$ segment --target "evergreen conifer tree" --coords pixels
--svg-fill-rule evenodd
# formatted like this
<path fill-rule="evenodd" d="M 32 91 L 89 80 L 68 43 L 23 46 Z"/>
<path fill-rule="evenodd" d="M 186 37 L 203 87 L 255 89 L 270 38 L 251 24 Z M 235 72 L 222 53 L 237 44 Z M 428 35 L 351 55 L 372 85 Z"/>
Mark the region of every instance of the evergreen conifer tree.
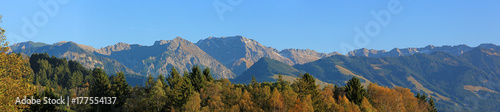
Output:
<path fill-rule="evenodd" d="M 437 112 L 437 111 L 434 100 L 433 100 L 432 96 L 431 96 L 428 101 L 429 101 L 430 107 L 429 108 L 429 112 Z"/>
<path fill-rule="evenodd" d="M 204 75 L 203 75 L 201 70 L 198 65 L 194 65 L 196 66 L 193 66 L 190 73 L 189 73 L 188 77 L 191 81 L 191 83 L 193 86 L 195 91 L 199 92 L 201 89 L 205 87 L 205 82 L 206 80 Z"/>
<path fill-rule="evenodd" d="M 363 86 L 362 87 L 360 80 L 356 77 L 354 77 L 348 81 L 346 86 L 345 87 L 345 93 L 348 100 L 353 102 L 357 105 L 360 105 L 363 99 L 363 97 L 364 97 L 368 96 L 366 95 L 367 93 Z"/>
<path fill-rule="evenodd" d="M 214 79 L 210 73 L 210 70 L 207 66 L 205 69 L 204 67 L 203 74 L 205 78 L 208 82 L 212 82 Z"/>
<path fill-rule="evenodd" d="M 315 82 L 315 80 L 313 76 L 308 73 L 305 73 L 299 80 L 297 85 L 299 89 L 298 90 L 299 98 L 303 99 L 308 95 L 310 95 L 310 98 L 312 102 L 312 107 L 313 105 L 314 109 L 320 109 L 321 107 L 322 102 L 321 99 L 321 95 L 317 89 L 318 88 Z"/>
<path fill-rule="evenodd" d="M 129 95 L 130 93 L 129 86 L 127 82 L 126 83 L 126 78 L 123 72 L 118 72 L 114 78 L 112 80 L 112 85 L 111 87 L 113 95 L 112 97 L 117 97 L 115 105 L 115 108 L 119 108 L 119 107 L 123 106 L 126 100 L 128 94 Z"/>
<path fill-rule="evenodd" d="M 108 78 L 108 77 L 104 71 L 105 70 L 103 70 L 99 68 L 95 68 L 92 73 L 93 78 L 92 79 L 91 85 L 89 89 L 89 96 L 92 97 L 97 97 L 101 98 L 104 97 L 108 97 L 112 94 L 110 94 L 111 87 L 111 83 Z M 92 106 L 91 104 L 93 110 L 91 111 L 103 112 L 107 112 L 112 110 L 109 109 L 111 109 L 109 105 L 97 104 L 93 104 Z"/>

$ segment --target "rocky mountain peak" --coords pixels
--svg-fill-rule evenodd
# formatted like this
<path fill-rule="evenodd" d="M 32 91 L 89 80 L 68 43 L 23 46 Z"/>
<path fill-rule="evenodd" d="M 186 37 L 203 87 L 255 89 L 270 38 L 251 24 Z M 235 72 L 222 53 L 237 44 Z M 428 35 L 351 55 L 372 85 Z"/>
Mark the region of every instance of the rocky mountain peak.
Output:
<path fill-rule="evenodd" d="M 428 49 L 432 49 L 437 46 L 431 45 L 427 45 L 427 46 L 423 48 Z"/>
<path fill-rule="evenodd" d="M 482 43 L 484 44 L 480 44 L 479 47 L 483 47 L 483 48 L 487 47 L 496 46 L 495 44 L 489 43 Z"/>
<path fill-rule="evenodd" d="M 334 55 L 337 53 L 332 53 L 328 54 L 324 53 L 320 53 L 314 50 L 306 49 L 296 49 L 290 48 L 292 49 L 285 49 L 279 52 L 280 55 L 293 61 L 293 63 L 298 64 L 304 64 L 310 62 L 315 61 L 322 58 L 332 56 L 330 55 Z"/>
<path fill-rule="evenodd" d="M 177 37 L 172 40 L 164 40 L 154 41 L 156 42 L 152 45 L 154 46 L 158 46 L 167 44 L 176 43 L 192 43 L 187 40 L 180 37 Z"/>
<path fill-rule="evenodd" d="M 108 55 L 110 55 L 111 52 L 115 52 L 124 50 L 128 50 L 131 49 L 131 45 L 126 43 L 120 42 L 114 45 L 105 47 L 95 51 L 101 54 Z"/>
<path fill-rule="evenodd" d="M 32 41 L 28 41 L 26 42 L 16 43 L 12 45 L 11 46 L 11 47 L 15 46 L 26 47 L 33 47 L 32 43 L 34 43 Z"/>
<path fill-rule="evenodd" d="M 64 44 L 68 42 L 69 41 L 60 41 L 58 42 L 54 44 Z M 71 42 L 70 40 L 69 42 Z"/>
<path fill-rule="evenodd" d="M 348 54 L 346 55 L 351 56 L 363 56 L 368 57 L 382 53 L 387 52 L 384 50 L 378 50 L 372 49 L 360 48 L 362 49 L 358 49 L 348 52 Z"/>
<path fill-rule="evenodd" d="M 280 55 L 278 50 L 273 48 L 264 46 L 252 39 L 249 39 L 245 37 L 237 35 L 238 36 L 220 37 L 210 37 L 206 39 L 201 40 L 196 43 L 197 46 L 222 63 L 229 68 L 232 69 L 235 74 L 240 74 L 242 73 L 262 57 L 267 57 L 284 62 L 291 65 L 293 64 L 293 61 Z"/>
<path fill-rule="evenodd" d="M 456 56 L 463 54 L 465 52 L 469 51 L 473 48 L 463 44 L 459 45 L 451 46 L 448 45 L 440 46 L 429 45 L 425 47 L 421 48 L 395 48 L 387 52 L 384 50 L 375 50 L 371 49 L 369 50 L 364 48 L 360 49 L 358 49 L 348 52 L 347 56 L 354 56 L 375 57 L 392 57 L 403 56 L 412 55 L 418 53 L 430 54 L 437 51 L 441 52 L 445 52 Z M 500 47 L 495 47 L 495 45 L 484 44 L 484 45 L 477 46 L 480 47 L 491 48 L 500 50 Z"/>
<path fill-rule="evenodd" d="M 231 37 L 227 37 L 230 38 L 239 39 L 240 41 L 246 44 L 261 44 L 256 41 L 252 39 L 246 38 L 242 36 L 233 36 Z"/>
<path fill-rule="evenodd" d="M 388 52 L 384 54 L 379 55 L 379 57 L 392 57 L 401 56 L 410 55 L 420 52 L 416 49 L 418 48 L 405 48 L 401 49 L 397 48 L 395 48 L 393 49 Z"/>
<path fill-rule="evenodd" d="M 19 49 L 24 49 L 36 47 L 39 47 L 49 45 L 41 42 L 36 42 L 28 41 L 26 42 L 16 43 L 8 47 L 10 48 L 8 52 L 7 52 L 8 54 L 10 50 L 11 51 Z"/>
<path fill-rule="evenodd" d="M 210 44 L 216 42 L 218 42 L 218 44 L 225 44 L 223 45 L 232 44 L 257 44 L 259 43 L 253 40 L 254 39 L 249 39 L 242 36 L 237 35 L 237 36 L 219 37 L 210 37 L 206 39 L 199 40 L 196 44 L 198 45 L 205 44 Z"/>
<path fill-rule="evenodd" d="M 154 46 L 158 46 L 171 42 L 168 40 L 160 40 L 158 41 L 154 41 L 156 42 L 152 45 Z"/>
<path fill-rule="evenodd" d="M 177 37 L 175 38 L 171 41 L 178 42 L 186 42 L 187 40 L 180 37 Z"/>
<path fill-rule="evenodd" d="M 478 47 L 484 48 L 491 49 L 498 51 L 500 51 L 500 46 L 498 46 L 494 44 L 490 43 L 485 43 L 487 44 L 480 44 Z"/>
<path fill-rule="evenodd" d="M 115 46 L 129 46 L 131 44 L 120 42 L 114 45 Z"/>

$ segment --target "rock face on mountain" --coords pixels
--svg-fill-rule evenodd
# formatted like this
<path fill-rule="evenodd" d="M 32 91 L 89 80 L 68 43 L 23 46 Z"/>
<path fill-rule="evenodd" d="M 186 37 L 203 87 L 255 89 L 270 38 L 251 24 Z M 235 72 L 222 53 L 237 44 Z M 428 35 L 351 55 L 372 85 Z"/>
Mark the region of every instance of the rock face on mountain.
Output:
<path fill-rule="evenodd" d="M 337 52 L 329 53 L 330 54 L 316 52 L 316 51 L 308 49 L 285 49 L 279 52 L 280 55 L 289 59 L 293 61 L 293 63 L 298 64 L 304 64 L 310 62 L 315 61 L 322 58 L 328 57 L 334 55 L 341 55 L 341 54 Z"/>
<path fill-rule="evenodd" d="M 9 45 L 10 49 L 9 51 L 21 50 L 23 49 L 35 47 L 39 47 L 49 45 L 44 43 L 38 42 L 27 41 L 27 42 L 16 43 L 10 46 Z"/>
<path fill-rule="evenodd" d="M 235 74 L 215 59 L 200 49 L 194 44 L 184 39 L 178 37 L 172 40 L 166 40 L 156 41 L 153 46 L 143 46 L 135 44 L 118 43 L 114 45 L 99 49 L 84 45 L 64 41 L 56 43 L 52 45 L 33 45 L 32 42 L 26 42 L 12 45 L 13 52 L 18 52 L 30 55 L 34 53 L 42 53 L 46 52 L 50 55 L 54 55 L 57 57 L 62 57 L 80 62 L 84 67 L 89 68 L 99 67 L 105 69 L 106 72 L 113 74 L 120 71 L 130 74 L 139 74 L 143 75 L 152 74 L 152 75 L 167 74 L 172 67 L 176 67 L 180 71 L 189 71 L 193 65 L 199 65 L 202 67 L 209 67 L 212 71 L 213 78 L 234 78 Z"/>
<path fill-rule="evenodd" d="M 234 36 L 232 37 L 223 37 L 219 38 L 215 37 L 210 37 L 206 39 L 198 41 L 196 44 L 199 47 L 204 51 L 232 70 L 236 74 L 241 74 L 251 66 L 262 57 L 266 57 L 280 61 L 293 66 L 294 62 L 286 57 L 281 56 L 277 50 L 273 48 L 264 46 L 252 39 L 249 39 L 242 36 Z"/>
<path fill-rule="evenodd" d="M 131 45 L 126 43 L 119 42 L 121 43 L 118 43 L 112 46 L 108 46 L 100 49 L 97 49 L 94 51 L 100 54 L 106 55 L 110 55 L 112 52 L 116 52 L 124 50 L 128 50 L 131 49 L 131 46 L 136 47 L 141 46 L 136 44 Z"/>
<path fill-rule="evenodd" d="M 60 41 L 62 42 L 55 43 L 51 45 L 40 43 L 26 42 L 15 44 L 10 47 L 13 52 L 22 53 L 29 55 L 36 53 L 48 53 L 49 55 L 53 55 L 60 58 L 66 58 L 70 60 L 75 60 L 79 62 L 86 68 L 93 68 L 97 67 L 105 69 L 109 73 L 114 73 L 122 71 L 128 74 L 137 74 L 130 69 L 129 69 L 119 62 L 111 58 L 103 57 L 99 55 L 94 53 L 95 49 L 89 46 L 77 44 L 73 42 Z"/>
<path fill-rule="evenodd" d="M 371 49 L 361 48 L 363 49 L 358 49 L 348 52 L 348 54 L 346 55 L 351 56 L 357 56 L 372 57 L 376 57 L 387 51 L 383 50 L 377 50 Z"/>
<path fill-rule="evenodd" d="M 280 51 L 273 48 L 264 46 L 252 39 L 249 39 L 242 36 L 234 36 L 232 37 L 211 37 L 200 41 L 195 44 L 179 37 L 172 40 L 165 40 L 157 41 L 151 46 L 146 46 L 135 44 L 119 43 L 99 49 L 94 48 L 90 46 L 63 41 L 50 45 L 42 43 L 27 42 L 19 43 L 10 46 L 12 52 L 19 52 L 27 54 L 48 52 L 50 56 L 53 55 L 79 61 L 83 65 L 87 68 L 99 67 L 104 68 L 107 72 L 114 73 L 120 71 L 124 71 L 130 74 L 137 74 L 146 75 L 150 73 L 154 75 L 163 74 L 167 74 L 171 67 L 175 67 L 180 70 L 188 71 L 192 65 L 199 65 L 211 68 L 213 74 L 215 78 L 232 78 L 242 73 L 249 68 L 262 57 L 267 57 L 271 59 L 280 61 L 289 65 L 302 64 L 310 62 L 326 57 L 340 53 L 319 53 L 313 50 L 291 49 L 287 49 Z"/>
<path fill-rule="evenodd" d="M 395 48 L 388 52 L 384 50 L 377 50 L 371 49 L 369 50 L 365 48 L 359 49 L 354 50 L 347 53 L 347 56 L 353 56 L 374 57 L 390 57 L 405 56 L 412 55 L 418 53 L 430 54 L 434 52 L 445 52 L 456 56 L 461 55 L 465 52 L 467 52 L 473 49 L 473 48 L 466 45 L 448 46 L 443 46 L 437 47 L 432 45 L 428 45 L 428 46 L 421 48 L 407 48 L 403 49 Z M 482 44 L 477 47 L 490 48 L 497 50 L 500 50 L 500 48 L 497 46 L 493 44 Z"/>
<path fill-rule="evenodd" d="M 180 71 L 189 71 L 193 65 L 199 65 L 203 67 L 209 67 L 212 71 L 214 78 L 234 78 L 235 74 L 230 70 L 228 69 L 222 64 L 199 48 L 194 44 L 184 39 L 178 37 L 172 40 L 164 40 L 156 41 L 153 46 L 149 46 L 131 45 L 123 43 L 119 43 L 113 46 L 109 46 L 101 49 L 98 51 L 105 57 L 115 59 L 134 71 L 141 74 L 146 74 L 150 73 L 154 75 L 163 74 L 168 74 L 168 72 L 172 67 L 176 67 Z"/>

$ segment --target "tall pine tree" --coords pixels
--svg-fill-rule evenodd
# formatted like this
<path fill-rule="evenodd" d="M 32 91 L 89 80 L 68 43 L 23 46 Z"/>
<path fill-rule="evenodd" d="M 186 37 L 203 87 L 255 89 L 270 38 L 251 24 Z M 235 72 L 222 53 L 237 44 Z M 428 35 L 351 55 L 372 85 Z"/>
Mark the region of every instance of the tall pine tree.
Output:
<path fill-rule="evenodd" d="M 145 84 L 146 86 L 146 91 L 150 92 L 148 91 L 155 85 L 155 81 L 154 77 L 150 74 L 149 73 Z"/>
<path fill-rule="evenodd" d="M 191 81 L 191 83 L 193 86 L 195 91 L 200 92 L 201 89 L 205 87 L 205 82 L 206 80 L 204 75 L 203 75 L 201 70 L 199 66 L 197 65 L 196 65 L 191 68 L 191 72 L 189 73 L 188 77 Z"/>
<path fill-rule="evenodd" d="M 317 89 L 318 88 L 316 84 L 315 83 L 315 78 L 311 75 L 308 73 L 303 74 L 298 81 L 297 87 L 298 85 L 298 92 L 299 98 L 304 99 L 305 99 L 306 96 L 310 95 L 310 98 L 312 102 L 312 107 L 313 105 L 314 109 L 320 109 L 322 106 L 321 95 Z"/>
<path fill-rule="evenodd" d="M 360 80 L 356 77 L 354 77 L 348 81 L 346 86 L 345 87 L 345 93 L 348 100 L 353 102 L 357 105 L 360 105 L 362 103 L 363 97 L 367 97 L 367 93 L 363 86 L 362 87 Z"/>
<path fill-rule="evenodd" d="M 165 76 L 163 74 L 159 74 L 158 79 L 164 86 L 165 87 L 167 87 L 168 84 L 167 84 Z"/>
<path fill-rule="evenodd" d="M 178 82 L 179 84 L 182 78 L 180 75 L 180 74 L 175 67 L 171 67 L 173 68 L 170 71 L 169 76 L 168 74 L 166 81 L 167 79 L 167 83 L 170 87 L 174 87 L 177 86 Z"/>
<path fill-rule="evenodd" d="M 168 106 L 165 108 L 174 109 L 181 109 L 181 108 L 187 101 L 190 96 L 193 92 L 193 87 L 191 84 L 191 82 L 188 77 L 188 73 L 186 71 L 182 77 L 181 77 L 179 72 L 173 66 L 168 77 L 167 78 L 167 82 L 170 88 L 171 93 L 170 91 L 167 95 L 169 104 L 165 105 Z"/>
<path fill-rule="evenodd" d="M 210 69 L 207 67 L 205 68 L 204 68 L 203 72 L 204 78 L 205 76 L 206 81 L 211 82 L 214 80 L 214 79 L 210 73 Z"/>
<path fill-rule="evenodd" d="M 432 97 L 433 96 L 431 96 L 428 101 L 429 101 L 430 106 L 428 110 L 430 111 L 428 112 L 437 112 L 437 111 L 434 100 Z"/>
<path fill-rule="evenodd" d="M 113 96 L 116 97 L 117 97 L 116 104 L 115 102 L 114 108 L 118 108 L 123 106 L 125 102 L 127 97 L 130 93 L 130 88 L 127 82 L 126 83 L 126 78 L 123 72 L 118 72 L 115 77 L 113 77 L 112 81 L 112 85 L 111 87 Z"/>
<path fill-rule="evenodd" d="M 99 68 L 95 68 L 92 73 L 92 80 L 91 85 L 89 91 L 90 97 L 97 97 L 101 98 L 103 97 L 107 97 L 111 96 L 110 92 L 111 88 L 111 83 L 108 78 L 108 77 L 104 71 L 105 70 L 103 70 Z M 111 106 L 102 104 L 93 104 L 92 107 L 92 111 L 102 112 L 106 112 L 111 111 Z"/>

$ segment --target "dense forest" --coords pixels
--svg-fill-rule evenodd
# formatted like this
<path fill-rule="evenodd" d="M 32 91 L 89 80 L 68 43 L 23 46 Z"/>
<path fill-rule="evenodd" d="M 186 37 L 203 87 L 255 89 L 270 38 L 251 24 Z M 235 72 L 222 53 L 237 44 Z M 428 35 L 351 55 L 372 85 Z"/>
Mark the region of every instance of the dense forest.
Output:
<path fill-rule="evenodd" d="M 254 76 L 249 84 L 233 84 L 227 79 L 213 79 L 209 68 L 202 69 L 198 66 L 193 66 L 191 71 L 179 72 L 173 67 L 168 74 L 156 76 L 149 75 L 142 86 L 131 87 L 127 84 L 125 75 L 121 72 L 107 75 L 101 68 L 87 69 L 77 62 L 43 54 L 33 54 L 28 58 L 18 54 L 8 54 L 2 53 L 2 62 L 7 62 L 2 64 L 2 74 L 0 84 L 2 88 L 1 101 L 3 110 L 21 111 L 281 111 L 292 111 L 296 112 L 311 111 L 425 111 L 435 111 L 434 100 L 426 95 L 414 95 L 409 89 L 399 87 L 389 88 L 371 84 L 367 87 L 363 87 L 359 79 L 354 77 L 343 87 L 332 85 L 321 88 L 316 84 L 313 76 L 307 73 L 303 74 L 294 82 L 284 81 L 281 75 L 275 82 L 257 82 Z M 15 98 L 24 96 L 59 98 L 60 96 L 79 97 L 117 97 L 115 104 L 80 104 L 60 105 L 35 104 L 31 105 L 14 105 Z"/>

